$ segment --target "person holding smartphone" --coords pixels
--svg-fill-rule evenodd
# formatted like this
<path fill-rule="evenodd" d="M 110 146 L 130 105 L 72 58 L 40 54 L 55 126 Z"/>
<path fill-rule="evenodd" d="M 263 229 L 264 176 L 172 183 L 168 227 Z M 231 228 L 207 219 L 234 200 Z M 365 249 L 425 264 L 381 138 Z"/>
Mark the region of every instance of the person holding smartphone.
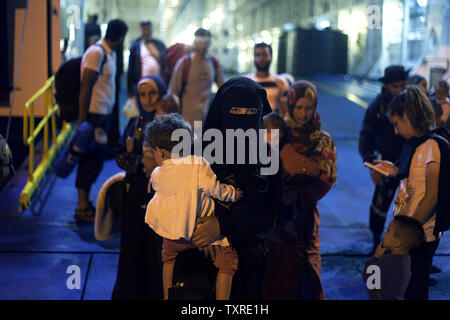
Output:
<path fill-rule="evenodd" d="M 400 156 L 404 143 L 404 138 L 395 135 L 394 130 L 386 114 L 387 106 L 394 96 L 404 90 L 408 75 L 403 66 L 397 65 L 393 65 L 386 68 L 384 72 L 384 77 L 379 79 L 383 84 L 381 92 L 369 106 L 365 114 L 359 139 L 359 152 L 364 162 L 372 163 L 376 159 L 381 159 L 395 162 Z M 370 208 L 370 229 L 373 235 L 373 245 L 372 254 L 380 242 L 381 235 L 383 231 L 388 210 L 393 199 L 396 190 L 398 186 L 398 181 L 394 179 L 389 179 L 372 170 L 371 169 L 370 174 L 375 187 Z"/>
<path fill-rule="evenodd" d="M 389 105 L 388 116 L 393 125 L 396 134 L 403 136 L 407 140 L 400 159 L 395 165 L 390 161 L 375 160 L 376 166 L 384 171 L 388 172 L 400 181 L 394 209 L 394 216 L 401 215 L 409 216 L 419 221 L 423 226 L 425 234 L 425 242 L 410 252 L 411 260 L 411 278 L 404 299 L 413 300 L 428 300 L 429 277 L 433 256 L 438 247 L 441 233 L 449 229 L 450 224 L 449 219 L 450 202 L 448 198 L 450 192 L 449 179 L 450 159 L 449 132 L 444 128 L 433 129 L 435 122 L 434 112 L 429 99 L 417 86 L 411 86 L 404 92 L 394 97 Z"/>

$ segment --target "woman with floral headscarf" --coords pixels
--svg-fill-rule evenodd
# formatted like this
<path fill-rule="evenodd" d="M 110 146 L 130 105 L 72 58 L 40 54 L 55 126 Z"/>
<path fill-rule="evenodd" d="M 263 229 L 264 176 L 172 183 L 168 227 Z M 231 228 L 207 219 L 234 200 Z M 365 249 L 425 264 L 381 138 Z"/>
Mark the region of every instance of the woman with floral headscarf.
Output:
<path fill-rule="evenodd" d="M 265 298 L 274 299 L 325 299 L 321 281 L 320 240 L 318 229 L 320 221 L 317 206 L 318 200 L 325 196 L 335 183 L 337 174 L 335 145 L 329 134 L 321 130 L 321 121 L 317 110 L 318 98 L 317 91 L 314 85 L 307 81 L 297 81 L 288 92 L 288 113 L 286 122 L 290 130 L 290 136 L 287 143 L 283 147 L 280 154 L 284 171 L 283 208 L 280 212 L 275 230 L 268 241 L 269 253 L 265 286 Z"/>
<path fill-rule="evenodd" d="M 152 157 L 146 156 L 148 152 L 143 151 L 143 131 L 146 124 L 154 120 L 156 109 L 156 103 L 166 94 L 166 86 L 162 78 L 152 75 L 141 78 L 137 86 L 139 116 L 130 119 L 118 144 L 116 155 L 116 161 L 119 167 L 127 171 L 124 179 L 123 198 L 123 207 L 121 214 L 121 244 L 117 277 L 112 296 L 113 299 L 162 299 L 163 295 L 161 275 L 162 271 L 162 264 L 160 255 L 162 240 L 146 224 L 144 220 L 147 204 L 154 194 L 148 192 L 148 179 L 153 169 L 157 165 Z"/>

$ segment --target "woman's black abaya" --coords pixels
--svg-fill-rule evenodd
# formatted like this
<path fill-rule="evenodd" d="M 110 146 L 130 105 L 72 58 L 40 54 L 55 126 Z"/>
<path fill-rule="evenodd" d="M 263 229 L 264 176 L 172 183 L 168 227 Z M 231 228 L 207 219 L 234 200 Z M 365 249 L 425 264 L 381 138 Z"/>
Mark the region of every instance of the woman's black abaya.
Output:
<path fill-rule="evenodd" d="M 231 183 L 244 191 L 244 198 L 231 206 L 216 201 L 215 215 L 218 219 L 220 225 L 221 235 L 226 236 L 238 253 L 239 267 L 233 279 L 231 299 L 261 299 L 264 270 L 264 248 L 263 243 L 266 235 L 273 227 L 274 220 L 278 211 L 281 199 L 281 169 L 274 175 L 261 175 L 260 170 L 263 166 L 258 159 L 256 164 L 249 164 L 248 157 L 250 146 L 248 140 L 245 145 L 246 155 L 246 164 L 236 164 L 236 146 L 234 154 L 235 160 L 234 164 L 227 163 L 210 165 L 220 181 L 224 183 Z M 204 131 L 211 129 L 219 129 L 224 137 L 223 155 L 226 160 L 226 145 L 233 142 L 226 139 L 226 129 L 252 129 L 256 130 L 263 129 L 263 116 L 271 111 L 264 89 L 255 82 L 247 78 L 239 77 L 230 80 L 220 87 L 209 109 L 204 126 Z M 235 114 L 230 112 L 232 107 L 257 109 L 257 114 Z"/>

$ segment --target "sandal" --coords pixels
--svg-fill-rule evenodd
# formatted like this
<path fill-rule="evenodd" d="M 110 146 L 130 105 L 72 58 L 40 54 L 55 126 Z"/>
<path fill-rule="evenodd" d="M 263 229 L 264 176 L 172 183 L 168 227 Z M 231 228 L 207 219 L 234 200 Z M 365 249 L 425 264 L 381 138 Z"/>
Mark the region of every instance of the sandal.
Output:
<path fill-rule="evenodd" d="M 95 221 L 95 208 L 91 202 L 89 202 L 87 208 L 80 209 L 76 209 L 74 216 L 74 217 L 76 220 L 90 223 L 94 223 Z"/>

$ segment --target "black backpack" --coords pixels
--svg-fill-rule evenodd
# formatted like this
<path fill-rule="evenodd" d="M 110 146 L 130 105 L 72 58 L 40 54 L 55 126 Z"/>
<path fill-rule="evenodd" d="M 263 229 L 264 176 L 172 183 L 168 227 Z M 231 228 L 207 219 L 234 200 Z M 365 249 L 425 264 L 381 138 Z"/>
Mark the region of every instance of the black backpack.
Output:
<path fill-rule="evenodd" d="M 60 66 L 55 75 L 55 98 L 60 110 L 60 118 L 68 122 L 78 120 L 79 104 L 80 80 L 82 56 L 80 56 L 69 60 Z M 107 60 L 107 55 L 103 46 L 96 44 L 98 46 L 102 49 L 104 58 L 103 58 L 100 71 L 101 75 L 103 67 Z"/>
<path fill-rule="evenodd" d="M 441 155 L 441 161 L 439 179 L 438 200 L 436 210 L 436 220 L 434 230 L 434 235 L 437 236 L 440 232 L 444 232 L 450 229 L 450 153 L 450 132 L 444 127 L 440 127 L 440 128 L 433 130 L 431 137 L 438 143 Z"/>

